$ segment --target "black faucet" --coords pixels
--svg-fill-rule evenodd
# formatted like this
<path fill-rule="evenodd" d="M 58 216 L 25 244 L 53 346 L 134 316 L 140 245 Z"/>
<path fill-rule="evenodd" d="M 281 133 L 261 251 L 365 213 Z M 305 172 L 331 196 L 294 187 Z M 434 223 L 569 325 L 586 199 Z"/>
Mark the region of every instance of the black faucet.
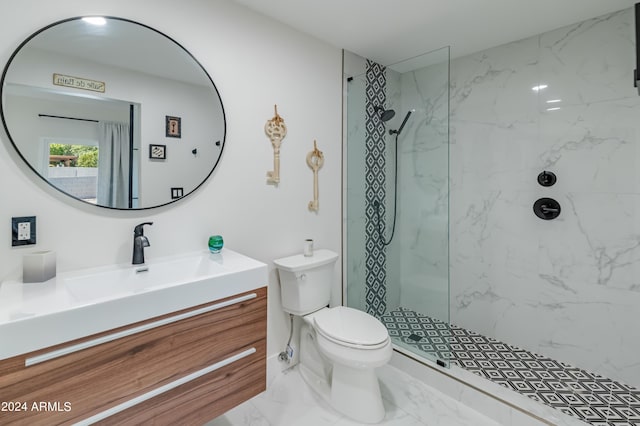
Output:
<path fill-rule="evenodd" d="M 151 246 L 146 236 L 144 236 L 143 225 L 152 225 L 154 222 L 146 222 L 140 224 L 135 227 L 134 232 L 133 253 L 133 257 L 132 264 L 136 265 L 145 263 L 144 256 L 144 247 Z"/>

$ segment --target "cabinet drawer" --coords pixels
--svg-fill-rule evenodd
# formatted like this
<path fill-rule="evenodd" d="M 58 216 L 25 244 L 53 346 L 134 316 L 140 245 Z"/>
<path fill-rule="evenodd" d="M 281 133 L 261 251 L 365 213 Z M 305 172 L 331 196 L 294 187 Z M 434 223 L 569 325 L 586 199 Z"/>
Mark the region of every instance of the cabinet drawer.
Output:
<path fill-rule="evenodd" d="M 21 367 L 16 369 L 16 358 L 25 360 L 32 359 L 74 346 L 105 338 L 142 325 L 153 324 L 159 320 L 170 321 L 171 317 L 216 304 L 220 301 L 154 319 L 78 341 L 19 357 L 0 362 L 0 371 L 4 372 L 0 381 L 0 393 L 3 402 L 26 403 L 26 411 L 0 411 L 0 424 L 16 424 L 43 425 L 71 423 L 97 414 L 202 369 L 250 347 L 257 348 L 256 354 L 200 378 L 144 403 L 145 406 L 158 408 L 151 403 L 156 398 L 179 395 L 178 389 L 190 389 L 188 393 L 205 390 L 208 382 L 219 383 L 221 379 L 215 380 L 223 371 L 231 371 L 248 362 L 265 365 L 266 315 L 266 287 L 253 291 L 257 297 L 177 321 L 162 325 L 28 366 L 21 362 Z"/>
<path fill-rule="evenodd" d="M 201 425 L 214 418 L 265 390 L 266 386 L 266 340 L 254 346 L 257 352 L 249 356 L 149 400 L 109 417 L 95 424 L 117 426 L 146 424 L 163 425 Z"/>

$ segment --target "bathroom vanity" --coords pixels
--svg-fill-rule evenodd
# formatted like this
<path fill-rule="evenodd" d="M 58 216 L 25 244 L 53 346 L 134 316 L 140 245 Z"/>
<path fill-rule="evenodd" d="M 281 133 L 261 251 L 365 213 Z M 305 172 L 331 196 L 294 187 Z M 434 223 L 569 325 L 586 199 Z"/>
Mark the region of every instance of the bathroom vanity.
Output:
<path fill-rule="evenodd" d="M 150 422 L 157 424 L 202 424 L 263 391 L 266 386 L 266 352 L 267 266 L 225 248 L 220 254 L 196 253 L 149 262 L 141 268 L 123 265 L 61 274 L 45 283 L 25 284 L 16 281 L 3 282 L 0 286 L 0 424 L 138 424 Z"/>

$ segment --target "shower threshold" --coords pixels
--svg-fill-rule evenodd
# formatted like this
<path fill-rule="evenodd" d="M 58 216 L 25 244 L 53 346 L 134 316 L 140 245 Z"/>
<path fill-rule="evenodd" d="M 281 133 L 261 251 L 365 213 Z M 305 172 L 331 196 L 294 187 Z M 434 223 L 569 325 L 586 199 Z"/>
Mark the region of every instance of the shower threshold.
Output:
<path fill-rule="evenodd" d="M 455 365 L 580 420 L 595 426 L 640 426 L 640 390 L 594 373 L 513 346 L 448 323 L 437 320 L 412 310 L 400 307 L 383 315 L 380 319 L 387 328 L 393 341 L 403 347 L 412 349 L 419 355 L 440 363 Z"/>

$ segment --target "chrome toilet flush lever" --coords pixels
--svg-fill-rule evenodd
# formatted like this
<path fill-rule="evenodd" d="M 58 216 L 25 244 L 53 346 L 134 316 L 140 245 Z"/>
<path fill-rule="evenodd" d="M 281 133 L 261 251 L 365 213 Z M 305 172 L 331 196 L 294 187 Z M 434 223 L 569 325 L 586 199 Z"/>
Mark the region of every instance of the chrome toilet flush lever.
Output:
<path fill-rule="evenodd" d="M 135 265 L 142 264 L 145 262 L 144 255 L 144 248 L 150 246 L 148 239 L 144 234 L 144 225 L 153 225 L 153 222 L 146 222 L 138 225 L 134 228 L 133 255 L 132 264 Z"/>

